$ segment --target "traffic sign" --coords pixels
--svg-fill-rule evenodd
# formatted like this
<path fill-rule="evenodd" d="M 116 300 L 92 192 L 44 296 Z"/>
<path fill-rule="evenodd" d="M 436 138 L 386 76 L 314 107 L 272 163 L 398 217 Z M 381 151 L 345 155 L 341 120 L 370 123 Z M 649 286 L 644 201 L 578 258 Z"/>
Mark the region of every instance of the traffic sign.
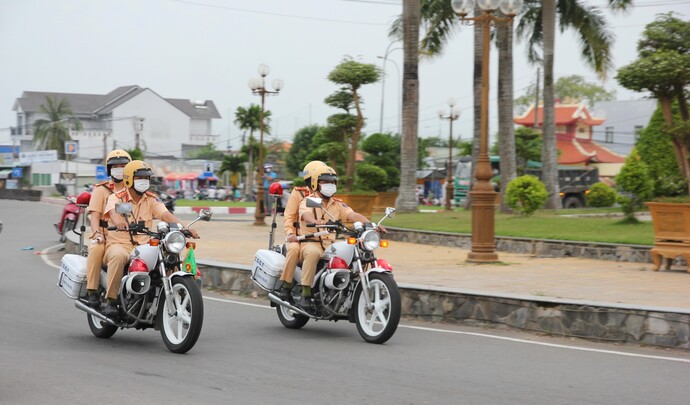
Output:
<path fill-rule="evenodd" d="M 23 177 L 23 169 L 20 167 L 14 167 L 12 170 L 12 177 L 15 178 L 19 178 Z"/>
<path fill-rule="evenodd" d="M 108 180 L 108 177 L 107 170 L 105 165 L 97 165 L 96 168 L 96 178 L 99 182 L 100 181 Z"/>
<path fill-rule="evenodd" d="M 78 154 L 78 143 L 76 142 L 65 142 L 65 154 L 74 155 Z"/>
<path fill-rule="evenodd" d="M 205 162 L 204 165 L 204 172 L 208 172 L 212 173 L 214 170 L 214 166 L 213 162 Z"/>

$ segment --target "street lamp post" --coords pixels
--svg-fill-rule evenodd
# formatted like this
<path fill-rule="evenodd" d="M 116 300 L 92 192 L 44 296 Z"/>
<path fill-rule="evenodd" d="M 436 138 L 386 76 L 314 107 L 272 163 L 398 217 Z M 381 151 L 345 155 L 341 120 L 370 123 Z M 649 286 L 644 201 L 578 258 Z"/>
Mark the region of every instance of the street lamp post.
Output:
<path fill-rule="evenodd" d="M 381 103 L 380 124 L 379 133 L 381 133 L 383 129 L 384 106 L 385 86 L 385 76 L 386 78 L 385 72 L 386 64 L 389 53 L 393 51 L 401 48 L 390 49 L 393 44 L 400 41 L 397 40 L 390 43 L 387 47 L 383 57 L 379 56 L 379 58 L 383 59 L 382 66 L 383 75 L 382 76 L 382 88 Z"/>
<path fill-rule="evenodd" d="M 261 96 L 260 123 L 260 131 L 259 154 L 258 165 L 257 188 L 255 215 L 255 220 L 254 225 L 265 225 L 264 219 L 266 215 L 264 211 L 264 201 L 263 174 L 264 176 L 263 159 L 264 111 L 266 95 L 277 95 L 284 85 L 282 79 L 274 79 L 272 83 L 273 91 L 267 90 L 265 86 L 265 77 L 270 73 L 270 68 L 264 64 L 258 66 L 258 72 L 261 77 L 256 77 L 249 80 L 248 84 L 253 94 Z"/>
<path fill-rule="evenodd" d="M 524 0 L 477 0 L 477 4 L 484 11 L 481 15 L 471 18 L 466 16 L 474 9 L 475 0 L 451 0 L 451 5 L 455 13 L 460 17 L 462 22 L 479 24 L 483 30 L 481 113 L 480 146 L 475 173 L 475 180 L 470 194 L 472 202 L 472 246 L 467 260 L 473 262 L 493 262 L 498 261 L 498 256 L 495 251 L 495 192 L 490 182 L 492 174 L 488 153 L 488 119 L 490 33 L 490 25 L 511 24 L 514 17 L 522 8 Z M 499 8 L 508 17 L 497 17 L 492 13 Z"/>
<path fill-rule="evenodd" d="M 445 210 L 450 211 L 452 210 L 452 201 L 454 189 L 452 172 L 453 150 L 453 139 L 452 135 L 453 125 L 453 121 L 457 120 L 460 115 L 460 111 L 455 108 L 456 100 L 452 98 L 448 98 L 448 104 L 450 108 L 448 115 L 443 115 L 446 113 L 442 108 L 438 110 L 439 119 L 447 119 L 450 125 L 449 132 L 449 150 L 448 165 L 446 183 L 446 187 Z"/>

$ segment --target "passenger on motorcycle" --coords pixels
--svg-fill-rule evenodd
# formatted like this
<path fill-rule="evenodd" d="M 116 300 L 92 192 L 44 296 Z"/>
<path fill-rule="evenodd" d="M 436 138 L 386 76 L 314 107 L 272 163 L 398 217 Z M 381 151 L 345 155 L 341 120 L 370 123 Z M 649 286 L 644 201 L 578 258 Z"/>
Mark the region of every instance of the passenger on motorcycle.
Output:
<path fill-rule="evenodd" d="M 131 161 L 131 157 L 125 150 L 113 150 L 106 157 L 107 174 L 111 176 L 109 180 L 95 185 L 92 193 L 87 211 L 90 215 L 90 221 L 91 233 L 89 237 L 90 242 L 88 247 L 87 268 L 87 281 L 88 301 L 89 306 L 96 307 L 100 305 L 100 298 L 97 292 L 99 284 L 100 272 L 105 252 L 105 244 L 107 236 L 107 223 L 103 218 L 108 197 L 115 192 L 122 190 L 125 186 L 123 182 L 123 173 L 125 165 Z"/>
<path fill-rule="evenodd" d="M 132 222 L 144 221 L 144 225 L 150 228 L 154 218 L 167 222 L 180 223 L 179 219 L 167 210 L 163 202 L 152 193 L 148 191 L 153 172 L 149 165 L 139 160 L 134 160 L 125 166 L 123 176 L 125 188 L 111 195 L 108 199 L 105 210 L 105 214 L 110 224 L 117 227 L 118 231 L 123 231 L 129 228 L 127 222 L 124 217 L 115 211 L 115 204 L 123 202 L 132 202 Z M 108 265 L 108 279 L 106 293 L 108 303 L 104 311 L 104 315 L 113 316 L 118 314 L 117 303 L 117 296 L 124 269 L 131 251 L 138 245 L 147 243 L 149 237 L 145 235 L 132 235 L 128 232 L 111 232 L 106 243 L 105 258 Z M 197 230 L 189 229 L 194 238 L 199 238 Z"/>
<path fill-rule="evenodd" d="M 345 222 L 370 222 L 365 216 L 356 212 L 341 200 L 333 197 L 337 190 L 338 176 L 334 169 L 327 166 L 320 166 L 314 172 L 311 179 L 311 189 L 315 191 L 315 196 L 323 199 L 323 209 L 307 207 L 305 198 L 300 204 L 299 212 L 300 222 L 300 233 L 304 235 L 311 233 L 313 229 L 308 228 L 307 224 L 314 223 L 321 225 L 325 224 L 330 218 L 324 209 L 330 213 L 335 219 Z M 312 299 L 311 286 L 314 280 L 316 268 L 325 248 L 333 243 L 335 236 L 330 234 L 316 238 L 305 239 L 300 242 L 301 257 L 303 262 L 301 275 L 302 293 L 300 306 L 307 311 L 313 311 L 314 307 Z M 382 225 L 379 230 L 385 233 L 385 229 Z"/>
<path fill-rule="evenodd" d="M 311 188 L 311 177 L 317 168 L 327 166 L 324 162 L 316 160 L 306 164 L 303 170 L 302 175 L 307 186 L 305 187 L 294 187 L 288 199 L 284 213 L 284 229 L 286 236 L 287 249 L 285 267 L 281 275 L 281 279 L 283 284 L 280 290 L 276 291 L 276 295 L 282 299 L 292 302 L 292 295 L 290 292 L 296 266 L 299 260 L 300 252 L 300 246 L 296 237 L 300 235 L 299 226 L 299 206 L 303 199 L 314 192 Z"/>

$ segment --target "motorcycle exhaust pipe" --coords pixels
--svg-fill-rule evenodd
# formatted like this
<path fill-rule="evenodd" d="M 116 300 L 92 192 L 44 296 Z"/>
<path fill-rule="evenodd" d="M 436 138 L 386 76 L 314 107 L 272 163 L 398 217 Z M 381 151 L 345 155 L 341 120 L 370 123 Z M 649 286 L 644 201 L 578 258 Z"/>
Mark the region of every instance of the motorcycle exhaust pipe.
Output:
<path fill-rule="evenodd" d="M 303 310 L 292 305 L 282 300 L 278 297 L 271 293 L 268 293 L 268 296 L 269 300 L 278 305 L 280 305 L 289 308 L 289 309 L 302 315 L 311 318 L 316 318 L 312 315 L 311 315 Z"/>
<path fill-rule="evenodd" d="M 75 307 L 91 315 L 96 317 L 101 320 L 107 322 L 112 325 L 117 326 L 118 326 L 114 321 L 95 310 L 79 300 L 75 300 Z"/>
<path fill-rule="evenodd" d="M 150 276 L 146 273 L 137 273 L 133 274 L 130 274 L 124 277 L 123 282 L 127 291 L 132 294 L 139 295 L 144 294 L 149 291 L 151 282 Z"/>

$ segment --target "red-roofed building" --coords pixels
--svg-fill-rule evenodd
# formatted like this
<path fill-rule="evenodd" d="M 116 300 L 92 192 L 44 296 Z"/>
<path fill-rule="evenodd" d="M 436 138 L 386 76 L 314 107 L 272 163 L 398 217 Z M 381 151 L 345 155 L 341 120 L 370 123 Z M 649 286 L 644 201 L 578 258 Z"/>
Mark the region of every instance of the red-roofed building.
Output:
<path fill-rule="evenodd" d="M 625 156 L 620 155 L 592 140 L 593 127 L 602 125 L 606 119 L 597 118 L 592 116 L 584 104 L 556 104 L 555 109 L 555 118 L 557 147 L 559 151 L 558 164 L 565 165 L 594 165 L 599 167 L 600 176 L 611 177 L 617 174 L 625 160 Z M 515 124 L 535 128 L 535 113 L 538 120 L 538 128 L 543 128 L 543 105 L 535 109 L 533 104 L 525 114 L 514 119 Z"/>

